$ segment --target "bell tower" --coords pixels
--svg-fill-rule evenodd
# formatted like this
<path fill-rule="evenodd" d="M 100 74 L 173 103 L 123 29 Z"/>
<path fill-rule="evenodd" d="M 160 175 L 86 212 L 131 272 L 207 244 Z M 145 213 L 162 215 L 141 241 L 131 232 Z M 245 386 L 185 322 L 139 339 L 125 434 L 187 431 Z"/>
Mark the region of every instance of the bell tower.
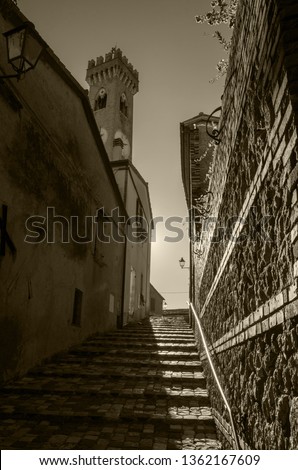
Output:
<path fill-rule="evenodd" d="M 90 87 L 89 98 L 101 136 L 110 160 L 115 161 L 123 159 L 132 159 L 132 155 L 131 151 L 132 143 L 133 110 L 133 97 L 138 91 L 139 80 L 138 73 L 128 61 L 120 49 L 114 47 L 103 59 L 102 55 L 95 60 L 88 61 L 88 66 L 86 80 Z"/>

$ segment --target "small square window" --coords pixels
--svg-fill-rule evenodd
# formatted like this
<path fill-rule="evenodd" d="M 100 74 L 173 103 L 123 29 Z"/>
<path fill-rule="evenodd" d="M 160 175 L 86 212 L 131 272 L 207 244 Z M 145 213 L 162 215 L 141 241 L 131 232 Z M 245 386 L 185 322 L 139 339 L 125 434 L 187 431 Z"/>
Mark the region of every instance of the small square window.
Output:
<path fill-rule="evenodd" d="M 77 326 L 81 326 L 81 320 L 82 306 L 83 292 L 80 290 L 76 288 L 75 291 L 74 297 L 73 316 L 72 321 L 72 325 Z"/>

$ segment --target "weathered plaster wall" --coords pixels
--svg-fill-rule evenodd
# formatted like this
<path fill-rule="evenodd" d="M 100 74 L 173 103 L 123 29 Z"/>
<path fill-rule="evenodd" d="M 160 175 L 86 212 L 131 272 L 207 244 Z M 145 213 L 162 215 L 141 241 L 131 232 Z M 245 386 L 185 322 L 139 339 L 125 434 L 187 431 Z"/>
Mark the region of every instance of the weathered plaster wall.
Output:
<path fill-rule="evenodd" d="M 223 383 L 234 412 L 237 430 L 244 446 L 257 449 L 298 449 L 297 433 L 298 425 L 298 313 L 297 287 L 298 267 L 298 211 L 297 194 L 298 160 L 297 131 L 298 75 L 298 7 L 296 1 L 284 0 L 240 0 L 222 106 L 221 126 L 221 142 L 215 155 L 210 186 L 210 215 L 217 223 L 205 225 L 205 236 L 196 248 L 204 253 L 196 260 L 196 307 L 200 314 Z M 215 414 L 220 422 L 222 416 L 227 420 L 222 403 L 206 366 Z"/>
<path fill-rule="evenodd" d="M 137 202 L 138 198 L 141 203 L 144 213 L 144 217 L 149 224 L 143 226 L 148 231 L 148 236 L 145 240 L 137 239 L 136 226 L 128 225 L 128 232 L 132 231 L 131 235 L 127 237 L 126 263 L 125 280 L 125 297 L 123 311 L 123 324 L 142 319 L 149 314 L 150 304 L 150 268 L 151 246 L 151 213 L 149 195 L 147 185 L 134 169 L 128 164 L 118 165 L 116 161 L 113 166 L 116 180 L 118 184 L 125 203 L 127 213 L 133 223 L 133 219 L 136 215 Z M 131 267 L 135 272 L 135 281 L 131 280 Z M 143 295 L 145 304 L 141 300 L 141 294 Z M 134 294 L 132 287 L 132 283 L 134 283 Z M 133 301 L 131 301 L 131 296 L 133 294 Z"/>
<path fill-rule="evenodd" d="M 17 249 L 14 256 L 7 245 L 5 256 L 0 256 L 0 380 L 6 380 L 25 371 L 44 358 L 62 350 L 96 332 L 116 328 L 117 318 L 121 313 L 123 268 L 125 244 L 116 243 L 104 244 L 96 241 L 89 230 L 87 243 L 61 242 L 61 228 L 56 231 L 57 241 L 53 243 L 25 244 L 27 218 L 33 215 L 47 216 L 47 207 L 54 207 L 56 215 L 62 216 L 69 220 L 71 216 L 79 216 L 79 234 L 84 235 L 84 216 L 96 216 L 96 211 L 103 206 L 107 214 L 120 203 L 121 198 L 95 124 L 91 110 L 87 114 L 88 100 L 84 100 L 84 92 L 52 53 L 47 52 L 36 68 L 19 81 L 11 80 L 0 83 L 0 218 L 2 205 L 8 206 L 7 231 Z M 73 310 L 75 289 L 83 291 L 81 326 L 73 326 Z M 13 27 L 17 16 L 11 13 L 4 18 L 0 15 L 0 29 L 5 32 Z M 1 73 L 12 73 L 5 61 L 5 42 L 1 35 L 0 44 Z"/>

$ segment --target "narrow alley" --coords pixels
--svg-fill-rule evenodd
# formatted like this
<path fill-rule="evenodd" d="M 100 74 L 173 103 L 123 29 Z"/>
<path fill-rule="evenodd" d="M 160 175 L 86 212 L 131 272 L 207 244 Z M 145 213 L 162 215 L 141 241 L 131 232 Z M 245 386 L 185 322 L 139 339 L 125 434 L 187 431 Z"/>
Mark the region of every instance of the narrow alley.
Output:
<path fill-rule="evenodd" d="M 183 315 L 171 315 L 147 319 L 111 333 L 93 337 L 66 353 L 55 356 L 50 362 L 35 368 L 26 376 L 9 384 L 1 390 L 0 424 L 0 441 L 2 449 L 191 449 L 220 449 L 217 438 L 206 389 L 206 385 L 193 334 Z"/>

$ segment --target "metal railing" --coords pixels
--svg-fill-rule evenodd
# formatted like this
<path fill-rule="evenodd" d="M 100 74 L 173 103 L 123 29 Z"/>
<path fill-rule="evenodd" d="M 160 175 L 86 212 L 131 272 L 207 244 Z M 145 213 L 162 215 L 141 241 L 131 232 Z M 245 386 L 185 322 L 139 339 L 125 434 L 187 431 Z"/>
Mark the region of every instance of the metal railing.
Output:
<path fill-rule="evenodd" d="M 206 340 L 204 335 L 199 317 L 192 303 L 189 303 L 192 312 L 196 322 L 197 323 L 201 338 L 208 361 L 214 378 L 219 391 L 224 402 L 224 404 L 229 415 L 232 431 L 235 443 L 235 450 L 241 450 L 241 448 L 238 436 L 235 427 L 233 416 L 225 394 L 221 385 L 210 355 Z"/>

